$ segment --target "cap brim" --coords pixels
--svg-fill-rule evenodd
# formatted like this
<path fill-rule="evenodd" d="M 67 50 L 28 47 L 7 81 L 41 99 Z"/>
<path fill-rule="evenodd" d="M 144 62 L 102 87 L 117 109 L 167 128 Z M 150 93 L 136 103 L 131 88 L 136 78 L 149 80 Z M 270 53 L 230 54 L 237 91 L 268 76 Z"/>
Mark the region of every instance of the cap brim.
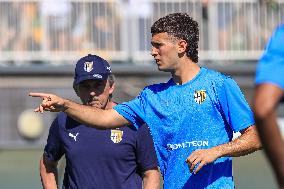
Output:
<path fill-rule="evenodd" d="M 82 82 L 88 80 L 100 80 L 100 81 L 108 79 L 109 74 L 99 74 L 103 77 L 94 77 L 94 75 L 88 75 L 82 76 L 79 78 L 74 80 L 74 85 L 77 85 Z"/>

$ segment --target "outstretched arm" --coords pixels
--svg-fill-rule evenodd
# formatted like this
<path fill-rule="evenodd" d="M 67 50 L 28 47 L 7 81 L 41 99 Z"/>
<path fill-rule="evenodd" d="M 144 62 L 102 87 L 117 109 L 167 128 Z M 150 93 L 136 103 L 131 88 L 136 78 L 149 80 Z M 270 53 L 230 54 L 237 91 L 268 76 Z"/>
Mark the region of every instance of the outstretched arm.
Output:
<path fill-rule="evenodd" d="M 257 86 L 254 100 L 254 109 L 256 124 L 263 146 L 269 160 L 273 167 L 277 177 L 278 182 L 280 187 L 284 188 L 284 143 L 279 129 L 276 120 L 276 112 L 277 106 L 280 100 L 284 95 L 284 91 L 276 85 L 268 84 L 262 84 Z"/>
<path fill-rule="evenodd" d="M 242 131 L 242 135 L 236 139 L 228 143 L 223 144 L 207 149 L 200 149 L 193 152 L 186 160 L 190 168 L 191 173 L 195 168 L 194 174 L 195 173 L 196 173 L 205 165 L 214 161 L 218 158 L 228 156 L 241 156 L 249 154 L 261 148 L 261 145 L 255 126 L 251 126 L 246 129 Z M 199 163 L 199 166 L 195 166 Z"/>
<path fill-rule="evenodd" d="M 105 110 L 83 105 L 81 105 L 70 100 L 64 99 L 53 94 L 41 93 L 30 93 L 29 96 L 42 98 L 42 102 L 39 107 L 34 110 L 37 112 L 49 111 L 52 112 L 58 112 L 63 111 L 71 117 L 79 122 L 91 127 L 95 127 L 101 129 L 114 128 L 130 123 L 126 119 L 114 110 L 113 109 Z"/>
<path fill-rule="evenodd" d="M 40 161 L 40 174 L 42 185 L 44 189 L 57 189 L 58 187 L 58 177 L 57 166 L 57 162 L 51 161 L 49 160 L 43 155 Z"/>

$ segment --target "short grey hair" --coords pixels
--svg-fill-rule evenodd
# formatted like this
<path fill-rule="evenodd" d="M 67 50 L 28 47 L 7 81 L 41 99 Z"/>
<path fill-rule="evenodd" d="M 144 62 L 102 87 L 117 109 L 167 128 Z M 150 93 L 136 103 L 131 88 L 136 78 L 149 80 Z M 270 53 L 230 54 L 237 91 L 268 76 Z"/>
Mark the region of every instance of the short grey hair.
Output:
<path fill-rule="evenodd" d="M 111 87 L 115 82 L 115 78 L 114 74 L 111 73 L 108 77 L 108 80 Z"/>

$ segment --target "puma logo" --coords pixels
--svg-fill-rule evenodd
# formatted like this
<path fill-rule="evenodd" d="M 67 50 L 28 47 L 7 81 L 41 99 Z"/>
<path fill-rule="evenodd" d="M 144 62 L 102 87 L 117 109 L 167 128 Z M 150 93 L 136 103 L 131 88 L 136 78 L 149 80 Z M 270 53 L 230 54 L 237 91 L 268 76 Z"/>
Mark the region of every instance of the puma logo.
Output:
<path fill-rule="evenodd" d="M 73 135 L 72 133 L 68 133 L 70 134 L 68 135 L 74 139 L 74 141 L 76 141 L 76 137 L 77 137 L 79 133 L 76 133 L 76 135 Z"/>

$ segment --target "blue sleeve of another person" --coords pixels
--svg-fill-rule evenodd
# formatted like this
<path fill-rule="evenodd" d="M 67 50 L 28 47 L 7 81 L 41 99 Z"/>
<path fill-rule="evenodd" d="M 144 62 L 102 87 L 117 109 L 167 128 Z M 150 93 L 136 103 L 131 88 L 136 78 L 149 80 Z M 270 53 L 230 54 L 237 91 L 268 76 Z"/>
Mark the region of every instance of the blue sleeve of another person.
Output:
<path fill-rule="evenodd" d="M 235 81 L 229 77 L 227 77 L 224 81 L 223 85 L 219 89 L 218 94 L 218 98 L 221 105 L 222 111 L 225 117 L 227 122 L 233 130 L 235 132 L 237 132 L 248 127 L 252 125 L 254 125 L 254 121 L 253 114 L 244 96 L 239 87 Z"/>
<path fill-rule="evenodd" d="M 137 147 L 136 151 L 137 155 L 137 160 L 139 172 L 143 173 L 144 172 L 148 170 L 152 169 L 158 166 L 157 159 L 154 147 L 153 142 L 148 126 L 145 124 L 144 124 L 138 129 L 137 138 Z"/>
<path fill-rule="evenodd" d="M 283 77 L 284 73 L 284 49 L 283 45 L 284 39 L 284 24 L 283 24 L 276 28 L 276 29 L 273 33 L 268 43 L 267 44 L 264 52 L 258 63 L 256 71 L 256 78 L 255 82 L 256 84 L 271 83 L 275 85 L 276 85 L 284 90 L 284 81 Z"/>
<path fill-rule="evenodd" d="M 57 161 L 63 156 L 64 152 L 63 153 L 62 143 L 59 136 L 60 135 L 59 130 L 58 117 L 56 117 L 56 118 L 53 122 L 49 130 L 49 134 L 48 136 L 47 143 L 44 149 L 44 153 L 47 158 L 52 161 Z"/>
<path fill-rule="evenodd" d="M 128 102 L 125 102 L 121 104 L 116 105 L 114 108 L 117 112 L 129 121 L 137 128 L 144 124 L 145 110 L 145 102 L 144 98 L 145 94 L 143 90 L 140 95 L 139 95 L 134 99 Z"/>

